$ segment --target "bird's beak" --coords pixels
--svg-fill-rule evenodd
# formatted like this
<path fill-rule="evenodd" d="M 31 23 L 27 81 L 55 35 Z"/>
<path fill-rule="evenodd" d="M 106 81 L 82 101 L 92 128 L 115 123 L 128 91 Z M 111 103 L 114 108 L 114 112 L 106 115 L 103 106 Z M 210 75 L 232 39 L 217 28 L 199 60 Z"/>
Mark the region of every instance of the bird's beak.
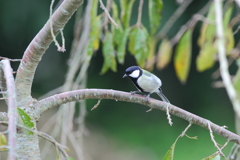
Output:
<path fill-rule="evenodd" d="M 125 73 L 124 76 L 122 78 L 128 77 L 127 76 Z"/>

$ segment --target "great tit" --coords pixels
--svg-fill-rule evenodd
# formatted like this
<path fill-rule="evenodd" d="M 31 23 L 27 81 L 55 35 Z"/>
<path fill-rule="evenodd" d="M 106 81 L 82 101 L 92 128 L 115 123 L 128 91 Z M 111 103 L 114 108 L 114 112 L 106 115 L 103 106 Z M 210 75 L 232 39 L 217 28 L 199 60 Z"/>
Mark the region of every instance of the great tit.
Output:
<path fill-rule="evenodd" d="M 158 77 L 151 73 L 143 69 L 142 69 L 138 66 L 132 66 L 128 68 L 127 68 L 123 77 L 123 78 L 128 77 L 132 80 L 133 84 L 135 85 L 138 90 L 139 91 L 134 91 L 130 93 L 132 94 L 144 92 L 142 93 L 147 93 L 149 94 L 146 97 L 147 102 L 151 94 L 154 93 L 157 93 L 160 98 L 164 101 L 168 103 L 170 103 L 169 101 L 162 92 L 161 88 L 160 88 L 162 84 L 161 80 Z"/>

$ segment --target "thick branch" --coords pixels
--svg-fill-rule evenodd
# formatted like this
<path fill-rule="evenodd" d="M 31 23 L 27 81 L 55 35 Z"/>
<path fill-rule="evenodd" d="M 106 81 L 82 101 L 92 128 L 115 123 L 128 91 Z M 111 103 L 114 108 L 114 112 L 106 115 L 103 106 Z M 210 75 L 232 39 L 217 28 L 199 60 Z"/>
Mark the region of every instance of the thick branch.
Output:
<path fill-rule="evenodd" d="M 9 60 L 2 60 L 1 62 L 4 73 L 5 79 L 6 79 L 8 103 L 8 110 L 9 122 L 8 129 L 9 135 L 8 140 L 9 146 L 8 159 L 11 160 L 15 160 L 16 151 L 16 134 L 17 114 L 17 106 L 16 97 L 15 84 L 12 72 L 13 72 L 11 67 L 10 64 Z"/>
<path fill-rule="evenodd" d="M 49 46 L 53 40 L 51 33 L 50 24 L 50 20 L 48 20 L 48 21 L 45 25 L 35 37 L 29 45 L 25 52 L 20 65 L 18 69 L 16 79 L 17 95 L 20 100 L 24 98 L 25 98 L 25 103 L 28 103 L 26 99 L 26 98 L 31 101 L 31 89 L 32 83 L 37 66 L 46 50 Z M 58 8 L 53 15 L 51 19 L 53 23 L 53 31 L 56 36 L 59 32 L 59 31 L 63 29 L 65 25 L 77 9 L 83 2 L 83 0 L 66 0 L 62 2 L 62 3 Z"/>
<path fill-rule="evenodd" d="M 48 98 L 41 100 L 34 105 L 37 116 L 36 118 L 38 119 L 42 113 L 46 112 L 47 110 L 65 103 L 78 100 L 89 99 L 113 99 L 119 101 L 123 101 L 141 104 L 153 108 L 159 109 L 165 111 L 167 110 L 167 106 L 168 104 L 169 113 L 188 121 L 193 124 L 196 124 L 204 128 L 208 129 L 208 124 L 209 120 L 200 117 L 184 110 L 175 106 L 155 99 L 149 98 L 149 101 L 146 101 L 145 96 L 137 95 L 131 95 L 130 93 L 119 91 L 114 90 L 98 89 L 81 89 L 83 90 L 78 90 L 57 94 Z M 240 136 L 237 135 L 227 130 L 223 127 L 217 125 L 211 122 L 210 121 L 210 125 L 213 132 L 225 138 L 238 144 L 240 144 Z"/>

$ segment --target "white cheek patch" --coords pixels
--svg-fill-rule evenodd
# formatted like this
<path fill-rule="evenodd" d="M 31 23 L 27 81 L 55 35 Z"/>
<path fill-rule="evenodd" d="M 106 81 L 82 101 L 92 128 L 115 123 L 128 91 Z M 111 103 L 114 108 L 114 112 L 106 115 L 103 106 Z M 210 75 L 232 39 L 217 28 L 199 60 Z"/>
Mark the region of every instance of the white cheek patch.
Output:
<path fill-rule="evenodd" d="M 138 78 L 140 73 L 140 71 L 138 70 L 136 70 L 132 72 L 129 76 L 133 78 Z"/>

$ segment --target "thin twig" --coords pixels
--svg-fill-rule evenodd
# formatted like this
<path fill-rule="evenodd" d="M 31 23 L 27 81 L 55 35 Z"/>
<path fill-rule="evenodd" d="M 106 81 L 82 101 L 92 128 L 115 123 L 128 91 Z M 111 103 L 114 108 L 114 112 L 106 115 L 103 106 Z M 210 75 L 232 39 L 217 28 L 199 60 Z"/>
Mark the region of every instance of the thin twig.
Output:
<path fill-rule="evenodd" d="M 238 26 L 238 27 L 233 33 L 234 36 L 240 29 L 240 26 Z"/>
<path fill-rule="evenodd" d="M 109 19 L 116 27 L 117 29 L 118 27 L 118 25 L 110 15 L 108 11 L 104 5 L 102 1 L 103 0 L 99 0 L 100 4 L 101 9 L 102 8 Z"/>
<path fill-rule="evenodd" d="M 167 104 L 167 109 L 166 113 L 169 125 L 172 126 L 173 124 L 171 117 L 169 113 L 169 104 Z"/>
<path fill-rule="evenodd" d="M 49 16 L 50 24 L 50 29 L 53 40 L 58 49 L 58 51 L 63 52 L 67 51 L 66 50 L 64 45 L 61 47 L 56 39 L 56 37 L 53 30 L 52 16 L 53 12 L 52 9 L 53 11 L 52 7 L 53 9 L 53 5 L 55 1 L 56 0 L 52 0 L 51 2 L 50 9 L 50 18 Z M 64 37 L 63 36 L 62 30 L 61 28 L 60 32 L 62 36 L 60 37 Z M 64 38 L 62 38 L 63 43 L 65 43 L 65 42 Z"/>
<path fill-rule="evenodd" d="M 182 137 L 186 134 L 187 130 L 191 127 L 192 123 L 189 123 L 189 124 L 185 129 L 180 136 L 181 137 Z"/>
<path fill-rule="evenodd" d="M 141 26 L 142 22 L 141 24 L 142 14 L 142 9 L 144 1 L 142 0 L 140 0 L 138 10 L 138 16 L 136 26 Z"/>
<path fill-rule="evenodd" d="M 54 144 L 57 148 L 58 147 L 65 159 L 66 160 L 70 160 L 68 159 L 69 157 L 67 153 L 66 153 L 65 149 L 69 149 L 67 147 L 60 144 L 52 137 L 49 135 L 40 131 L 37 131 L 24 126 L 19 124 L 17 124 L 17 127 L 22 128 L 26 130 L 30 131 L 47 140 Z M 0 124 L 8 124 L 9 126 L 9 122 L 5 121 L 0 121 Z"/>
<path fill-rule="evenodd" d="M 15 62 L 21 61 L 21 59 L 12 59 L 5 57 L 0 56 L 0 59 L 6 59 L 10 61 Z"/>
<path fill-rule="evenodd" d="M 41 137 L 44 138 L 54 144 L 60 151 L 65 159 L 68 160 L 68 156 L 69 157 L 65 150 L 66 149 L 70 150 L 67 148 L 67 147 L 60 144 L 52 137 L 49 135 L 43 132 L 39 131 L 38 132 L 37 134 Z"/>
<path fill-rule="evenodd" d="M 192 28 L 195 26 L 198 21 L 202 21 L 206 23 L 212 24 L 216 24 L 214 22 L 206 18 L 200 14 L 195 14 L 186 24 L 182 26 L 178 32 L 170 41 L 172 45 L 175 45 L 179 40 L 185 32 L 187 29 Z"/>
<path fill-rule="evenodd" d="M 191 0 L 185 0 L 183 4 L 179 7 L 178 8 L 172 15 L 165 24 L 164 26 L 158 34 L 156 35 L 157 39 L 162 39 L 168 32 L 176 21 L 182 14 L 190 4 L 193 1 Z"/>
<path fill-rule="evenodd" d="M 226 159 L 226 156 L 222 153 L 222 149 L 219 148 L 217 143 L 214 138 L 212 129 L 211 128 L 209 120 L 207 123 L 208 124 L 208 128 L 210 132 L 210 135 L 211 139 L 214 144 L 214 145 L 217 149 L 220 155 Z"/>
<path fill-rule="evenodd" d="M 215 0 L 215 6 L 216 24 L 216 33 L 218 38 L 217 42 L 217 46 L 219 55 L 220 69 L 221 76 L 223 80 L 223 82 L 226 88 L 226 90 L 231 101 L 235 112 L 238 117 L 240 117 L 240 101 L 239 101 L 237 93 L 233 86 L 230 75 L 228 69 L 228 64 L 226 56 L 225 45 L 224 32 L 223 27 L 223 23 L 222 19 L 223 15 L 222 10 L 222 1 L 220 0 Z"/>
<path fill-rule="evenodd" d="M 99 99 L 97 103 L 98 104 L 95 104 L 93 108 L 92 107 L 91 111 L 97 108 L 99 105 L 101 101 L 101 99 Z"/>

